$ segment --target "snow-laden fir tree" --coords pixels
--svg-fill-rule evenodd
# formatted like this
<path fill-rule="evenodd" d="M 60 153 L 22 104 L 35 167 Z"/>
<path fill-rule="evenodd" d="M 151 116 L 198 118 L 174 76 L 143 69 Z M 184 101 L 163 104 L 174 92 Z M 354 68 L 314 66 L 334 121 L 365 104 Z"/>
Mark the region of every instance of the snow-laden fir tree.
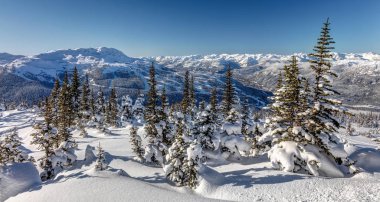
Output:
<path fill-rule="evenodd" d="M 92 117 L 94 123 L 98 129 L 102 129 L 105 128 L 106 111 L 106 108 L 105 97 L 103 93 L 102 89 L 100 89 L 97 94 L 97 97 L 95 103 L 95 113 L 94 117 Z"/>
<path fill-rule="evenodd" d="M 147 96 L 147 103 L 145 111 L 145 119 L 146 123 L 144 128 L 146 132 L 146 135 L 148 142 L 145 148 L 144 158 L 146 162 L 161 165 L 163 164 L 163 151 L 165 148 L 162 142 L 162 134 L 158 131 L 156 126 L 159 122 L 159 117 L 157 107 L 158 99 L 157 88 L 156 90 L 155 70 L 152 62 L 150 69 L 150 76 L 148 82 L 149 86 L 149 90 Z"/>
<path fill-rule="evenodd" d="M 103 89 L 100 89 L 97 94 L 96 105 L 95 103 L 97 111 L 96 113 L 104 117 L 106 110 L 106 103 L 104 94 L 102 90 Z"/>
<path fill-rule="evenodd" d="M 217 125 L 218 123 L 218 112 L 217 110 L 218 106 L 217 89 L 214 87 L 211 92 L 210 99 L 210 112 L 212 116 L 213 120 Z"/>
<path fill-rule="evenodd" d="M 145 110 L 144 104 L 145 100 L 144 98 L 144 94 L 139 94 L 134 104 L 132 109 L 133 113 L 133 116 L 136 121 L 136 122 L 140 123 L 143 122 L 144 118 Z"/>
<path fill-rule="evenodd" d="M 351 165 L 353 163 L 345 157 L 341 156 L 339 152 L 334 152 L 335 143 L 337 143 L 336 137 L 334 135 L 341 126 L 335 115 L 339 113 L 346 113 L 345 109 L 341 106 L 342 102 L 332 97 L 340 94 L 335 90 L 334 90 L 331 81 L 338 75 L 331 70 L 331 62 L 333 55 L 330 51 L 335 48 L 331 45 L 335 43 L 330 35 L 330 23 L 328 18 L 323 25 L 321 33 L 318 39 L 317 44 L 314 48 L 314 53 L 308 55 L 312 58 L 309 60 L 310 66 L 314 73 L 314 81 L 312 103 L 312 107 L 310 110 L 310 115 L 307 121 L 306 120 L 308 133 L 311 134 L 313 143 L 325 152 L 327 155 L 333 159 L 339 164 Z"/>
<path fill-rule="evenodd" d="M 245 141 L 245 137 L 241 133 L 241 124 L 240 115 L 238 111 L 233 107 L 225 118 L 222 125 L 220 129 L 220 150 L 222 153 L 222 155 L 226 160 L 233 159 L 239 160 L 241 157 L 241 151 L 248 155 L 251 149 L 251 144 Z"/>
<path fill-rule="evenodd" d="M 282 73 L 280 70 L 278 77 L 277 84 L 274 92 L 274 96 L 270 98 L 272 99 L 272 103 L 269 105 L 271 113 L 271 117 L 270 117 L 265 120 L 265 124 L 264 127 L 265 127 L 267 131 L 265 135 L 261 137 L 258 141 L 257 148 L 265 149 L 269 149 L 272 145 L 272 141 L 280 137 L 282 133 L 286 130 L 286 125 L 283 124 L 285 115 L 284 117 L 283 112 L 285 111 L 281 110 L 285 108 L 284 103 L 284 90 L 283 86 L 284 86 Z M 287 66 L 284 67 L 287 68 Z"/>
<path fill-rule="evenodd" d="M 50 126 L 45 123 L 39 123 L 34 126 L 34 128 L 36 131 L 35 133 L 31 134 L 32 138 L 31 144 L 37 145 L 38 149 L 42 150 L 44 154 L 44 156 L 39 159 L 38 158 L 39 164 L 39 165 L 43 170 L 40 174 L 41 180 L 44 181 L 51 179 L 55 176 L 55 172 L 56 162 L 53 162 L 54 156 L 54 145 L 56 144 L 58 137 L 56 130 L 55 130 Z"/>
<path fill-rule="evenodd" d="M 91 117 L 89 118 L 94 117 L 95 117 L 97 111 L 96 106 L 96 100 L 93 92 L 90 88 L 90 97 L 89 104 Z"/>
<path fill-rule="evenodd" d="M 117 124 L 118 107 L 117 100 L 116 89 L 114 88 L 112 88 L 111 91 L 108 104 L 108 108 L 106 116 L 107 123 L 112 126 L 117 126 L 118 122 Z"/>
<path fill-rule="evenodd" d="M 189 105 L 190 109 L 193 109 L 196 105 L 196 100 L 195 89 L 194 76 L 192 75 L 190 79 L 189 86 Z"/>
<path fill-rule="evenodd" d="M 340 94 L 334 90 L 331 83 L 333 78 L 337 77 L 337 74 L 331 71 L 331 58 L 333 57 L 331 50 L 335 48 L 330 45 L 335 43 L 330 35 L 330 29 L 329 27 L 330 23 L 328 18 L 322 28 L 321 34 L 314 49 L 314 53 L 308 54 L 311 58 L 310 65 L 314 73 L 313 100 L 313 105 L 308 130 L 313 135 L 318 146 L 324 149 L 326 153 L 330 153 L 326 145 L 322 140 L 323 136 L 327 136 L 328 139 L 331 139 L 331 134 L 337 131 L 340 126 L 340 124 L 334 116 L 335 113 L 340 112 L 341 101 L 332 98 L 332 96 Z"/>
<path fill-rule="evenodd" d="M 222 105 L 222 110 L 225 115 L 229 115 L 228 114 L 233 107 L 235 103 L 235 99 L 234 101 L 235 96 L 235 92 L 232 80 L 233 75 L 232 70 L 230 67 L 230 65 L 228 65 L 227 70 L 225 76 L 225 83 L 223 96 Z"/>
<path fill-rule="evenodd" d="M 241 119 L 241 133 L 246 139 L 250 138 L 250 133 L 249 129 L 251 125 L 249 119 L 251 115 L 250 109 L 248 103 L 248 99 L 244 99 L 243 104 L 242 102 Z"/>
<path fill-rule="evenodd" d="M 58 100 L 60 93 L 60 84 L 58 79 L 55 79 L 54 86 L 49 97 L 50 105 L 52 108 L 52 112 L 53 118 L 52 122 L 54 127 L 58 127 L 59 120 L 58 111 L 59 107 L 58 104 Z"/>
<path fill-rule="evenodd" d="M 305 138 L 302 134 L 298 133 L 302 131 L 304 127 L 302 123 L 303 117 L 306 113 L 307 109 L 307 105 L 306 108 L 302 106 L 301 87 L 301 79 L 299 78 L 299 74 L 298 65 L 295 57 L 293 55 L 289 65 L 284 66 L 284 70 L 283 79 L 280 74 L 276 91 L 275 91 L 273 100 L 275 101 L 270 105 L 272 113 L 272 117 L 266 121 L 266 127 L 269 128 L 268 132 L 261 137 L 259 141 L 261 143 L 267 142 L 267 144 L 272 145 L 276 144 L 279 142 L 287 140 L 299 142 L 305 142 Z M 297 130 L 293 130 L 294 127 Z"/>
<path fill-rule="evenodd" d="M 70 88 L 69 84 L 68 75 L 66 71 L 65 73 L 64 79 L 63 81 L 59 96 L 58 105 L 58 117 L 59 121 L 58 126 L 58 133 L 60 140 L 60 142 L 69 140 L 70 138 L 70 134 L 69 129 L 72 124 L 73 118 L 74 118 L 73 114 L 72 103 L 72 98 L 70 94 Z"/>
<path fill-rule="evenodd" d="M 203 150 L 206 150 L 213 151 L 218 148 L 218 141 L 216 137 L 216 126 L 214 121 L 210 110 L 211 106 L 210 105 L 205 108 L 205 110 L 198 112 L 195 118 L 194 123 L 191 129 L 191 137 L 200 145 Z"/>
<path fill-rule="evenodd" d="M 251 116 L 251 111 L 248 104 L 248 99 L 244 99 L 243 104 L 242 102 L 241 119 L 241 134 L 243 135 L 244 139 L 244 141 L 251 145 L 251 149 L 249 153 L 251 153 L 255 147 L 256 142 L 256 138 L 260 136 L 259 133 L 258 124 L 256 123 L 255 127 L 252 131 L 252 127 L 254 123 L 252 123 Z"/>
<path fill-rule="evenodd" d="M 80 102 L 80 84 L 78 71 L 76 66 L 74 67 L 73 76 L 71 81 L 70 90 L 70 95 L 72 99 L 72 111 L 74 115 L 75 118 L 79 116 L 79 112 Z"/>
<path fill-rule="evenodd" d="M 346 129 L 346 133 L 348 136 L 352 136 L 354 134 L 355 130 L 354 126 L 353 128 L 352 125 L 351 121 L 350 120 L 347 124 Z"/>
<path fill-rule="evenodd" d="M 203 99 L 200 103 L 199 101 L 199 108 L 198 106 L 199 111 L 204 111 L 206 108 L 206 103 Z"/>
<path fill-rule="evenodd" d="M 184 114 L 187 114 L 189 112 L 189 108 L 191 103 L 190 96 L 190 74 L 188 70 L 185 73 L 184 79 L 183 96 L 181 104 L 182 106 L 182 110 Z"/>
<path fill-rule="evenodd" d="M 44 108 L 44 118 L 46 122 L 48 125 L 53 124 L 55 116 L 54 118 L 54 112 L 52 104 L 55 104 L 51 102 L 50 101 L 48 97 L 45 99 Z"/>
<path fill-rule="evenodd" d="M 126 122 L 131 122 L 131 121 L 133 117 L 133 110 L 132 112 L 133 103 L 132 98 L 128 95 L 126 95 L 122 97 L 121 110 L 121 121 L 124 126 Z"/>
<path fill-rule="evenodd" d="M 242 130 L 241 124 L 240 115 L 238 111 L 234 108 L 233 107 L 225 117 L 221 129 L 221 131 L 227 133 L 227 135 L 237 135 L 241 134 L 241 128 Z"/>
<path fill-rule="evenodd" d="M 303 133 L 305 130 L 305 124 L 303 124 L 304 118 L 308 112 L 308 105 L 307 100 L 309 95 L 307 95 L 308 91 L 307 88 L 302 89 L 301 81 L 303 80 L 299 75 L 298 65 L 295 56 L 292 56 L 289 65 L 285 65 L 283 71 L 283 76 L 279 76 L 278 84 L 273 98 L 274 102 L 270 105 L 272 113 L 272 117 L 266 120 L 266 127 L 268 130 L 258 141 L 258 147 L 265 148 L 265 146 L 272 146 L 284 141 L 292 141 L 305 143 L 308 136 Z"/>
<path fill-rule="evenodd" d="M 164 87 L 161 93 L 160 99 L 161 98 L 160 103 L 161 101 L 161 106 L 159 109 L 159 115 L 158 113 L 159 119 L 159 125 L 161 126 L 162 134 L 162 139 L 163 145 L 164 143 L 167 148 L 171 143 L 172 139 L 172 124 L 169 119 L 168 112 L 169 103 L 167 98 L 166 93 L 165 87 Z"/>
<path fill-rule="evenodd" d="M 90 92 L 91 94 L 89 83 L 88 75 L 87 74 L 84 81 L 82 84 L 81 94 L 80 103 L 80 117 L 86 121 L 90 121 L 89 120 L 91 116 L 90 99 Z"/>
<path fill-rule="evenodd" d="M 340 102 L 330 97 L 335 94 L 330 82 L 330 76 L 337 76 L 330 71 L 332 54 L 330 53 L 332 40 L 329 34 L 328 21 L 323 26 L 321 35 L 315 48 L 315 53 L 309 55 L 313 58 L 310 63 L 314 73 L 313 99 L 309 105 L 308 85 L 306 81 L 302 86 L 301 80 L 298 75 L 298 67 L 294 56 L 290 65 L 284 68 L 284 80 L 280 89 L 276 91 L 275 96 L 276 103 L 272 104 L 272 108 L 274 115 L 269 123 L 275 126 L 258 140 L 262 142 L 269 137 L 272 141 L 273 146 L 268 155 L 274 167 L 287 171 L 296 172 L 303 172 L 315 175 L 321 175 L 333 177 L 341 177 L 345 175 L 337 164 L 351 165 L 353 163 L 345 157 L 348 155 L 336 145 L 341 141 L 334 134 L 340 125 L 333 115 L 339 111 Z M 356 170 L 352 165 L 351 167 L 352 171 Z M 344 172 L 348 172 L 347 168 Z"/>
<path fill-rule="evenodd" d="M 186 152 L 186 156 L 185 163 L 183 167 L 183 171 L 185 176 L 184 184 L 189 187 L 193 189 L 195 189 L 198 185 L 199 175 L 199 171 L 202 167 L 203 166 L 201 160 L 202 158 L 203 160 L 203 153 L 201 145 L 196 142 L 193 142 L 187 147 Z"/>
<path fill-rule="evenodd" d="M 83 122 L 85 121 L 81 120 L 78 120 L 78 127 L 80 131 L 80 136 L 85 137 L 89 136 L 88 135 L 88 134 L 85 128 L 85 124 Z"/>
<path fill-rule="evenodd" d="M 185 185 L 185 183 L 186 177 L 184 172 L 186 155 L 187 143 L 185 143 L 184 138 L 184 131 L 185 133 L 184 126 L 183 117 L 182 113 L 179 112 L 177 116 L 176 127 L 175 138 L 173 143 L 168 150 L 168 154 L 166 155 L 167 163 L 164 167 L 164 170 L 167 177 L 169 179 L 175 183 L 179 186 L 181 186 Z"/>
<path fill-rule="evenodd" d="M 132 126 L 130 130 L 130 141 L 132 148 L 133 153 L 136 155 L 135 160 L 142 162 L 144 159 L 143 154 L 144 156 L 144 149 L 142 147 L 142 140 L 140 136 L 137 133 L 138 128 L 136 126 Z"/>
<path fill-rule="evenodd" d="M 107 165 L 105 161 L 105 153 L 99 142 L 99 144 L 97 148 L 97 153 L 96 158 L 97 156 L 95 167 L 96 170 L 101 171 L 107 169 Z"/>
<path fill-rule="evenodd" d="M 8 133 L 2 141 L 0 138 L 0 166 L 2 165 L 6 165 L 7 163 L 22 162 L 26 160 L 27 158 L 27 154 L 26 154 L 20 150 L 21 142 L 16 128 L 15 127 L 9 135 Z"/>

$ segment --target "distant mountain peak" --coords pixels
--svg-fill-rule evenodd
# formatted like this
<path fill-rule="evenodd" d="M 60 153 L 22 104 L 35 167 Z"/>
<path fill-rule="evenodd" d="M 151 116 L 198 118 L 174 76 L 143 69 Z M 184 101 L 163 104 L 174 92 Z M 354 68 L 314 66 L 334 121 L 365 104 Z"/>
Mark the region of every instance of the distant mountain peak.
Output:
<path fill-rule="evenodd" d="M 225 68 L 229 64 L 233 69 L 238 95 L 250 96 L 252 103 L 262 107 L 266 102 L 266 97 L 275 84 L 277 74 L 290 59 L 293 54 L 297 57 L 301 71 L 304 76 L 312 79 L 312 73 L 308 62 L 309 56 L 305 53 L 296 53 L 287 55 L 281 54 L 221 54 L 174 56 L 143 57 L 137 58 L 129 57 L 119 50 L 106 47 L 84 48 L 54 50 L 32 56 L 16 56 L 6 53 L 0 54 L 0 72 L 7 72 L 13 75 L 3 78 L 4 82 L 0 84 L 0 94 L 2 87 L 8 97 L 15 96 L 23 97 L 25 92 L 21 93 L 16 90 L 6 90 L 12 87 L 8 78 L 23 80 L 26 84 L 34 81 L 33 85 L 43 87 L 47 93 L 55 78 L 62 78 L 63 71 L 72 71 L 75 65 L 82 74 L 87 74 L 91 76 L 92 86 L 108 89 L 113 86 L 117 86 L 119 91 L 132 92 L 147 89 L 147 80 L 149 73 L 149 66 L 153 60 L 156 64 L 158 88 L 165 87 L 174 94 L 176 99 L 181 98 L 183 74 L 185 70 L 189 70 L 194 75 L 198 93 L 207 96 L 211 88 L 215 86 L 222 88 Z M 338 72 L 339 77 L 333 81 L 337 88 L 342 94 L 342 98 L 351 103 L 360 104 L 373 104 L 378 99 L 380 90 L 379 84 L 380 74 L 380 55 L 372 52 L 366 53 L 333 53 L 333 71 Z"/>

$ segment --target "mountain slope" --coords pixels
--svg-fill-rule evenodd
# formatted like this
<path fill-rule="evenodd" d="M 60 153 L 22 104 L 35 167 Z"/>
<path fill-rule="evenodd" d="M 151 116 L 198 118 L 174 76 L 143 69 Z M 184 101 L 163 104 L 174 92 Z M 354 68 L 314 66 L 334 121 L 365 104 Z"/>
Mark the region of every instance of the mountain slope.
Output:
<path fill-rule="evenodd" d="M 278 73 L 290 59 L 292 55 L 260 54 L 215 54 L 202 56 L 198 55 L 188 56 L 173 56 L 159 57 L 151 58 L 163 65 L 175 69 L 190 69 L 199 72 L 207 72 L 210 74 L 217 72 L 223 71 L 227 64 L 234 68 L 234 74 L 236 79 L 240 81 L 243 85 L 270 91 L 274 90 Z M 350 104 L 371 105 L 380 105 L 380 54 L 370 53 L 354 54 L 350 53 L 344 54 L 334 53 L 332 70 L 338 73 L 339 77 L 333 80 L 333 84 L 341 94 L 340 98 L 346 103 Z M 301 53 L 295 53 L 300 66 L 301 74 L 306 77 L 312 79 L 312 73 L 308 63 L 309 58 L 307 54 Z"/>
<path fill-rule="evenodd" d="M 127 93 L 134 95 L 147 89 L 148 68 L 153 60 L 156 65 L 157 79 L 160 90 L 165 86 L 173 101 L 180 100 L 182 89 L 182 81 L 185 70 L 189 70 L 194 75 L 199 99 L 206 99 L 210 89 L 216 86 L 221 96 L 223 85 L 223 78 L 227 64 L 233 68 L 236 90 L 240 96 L 247 96 L 252 104 L 258 107 L 264 106 L 268 101 L 267 97 L 270 96 L 275 84 L 278 73 L 291 57 L 291 55 L 261 54 L 223 54 L 180 56 L 170 56 L 131 58 L 114 48 L 87 48 L 52 51 L 33 56 L 13 56 L 9 54 L 0 54 L 0 91 L 5 99 L 27 100 L 36 100 L 42 96 L 47 95 L 55 78 L 62 78 L 65 70 L 72 72 L 74 66 L 77 66 L 82 76 L 86 74 L 90 77 L 92 87 L 96 89 L 101 88 L 107 92 L 110 87 L 115 86 L 120 95 Z M 348 104 L 379 105 L 380 89 L 380 55 L 374 53 L 350 54 L 342 54 L 334 53 L 333 64 L 333 70 L 339 74 L 339 78 L 334 80 L 334 84 L 343 95 L 339 96 Z M 309 67 L 307 54 L 301 53 L 295 53 L 300 65 L 302 74 L 311 78 L 311 71 Z"/>

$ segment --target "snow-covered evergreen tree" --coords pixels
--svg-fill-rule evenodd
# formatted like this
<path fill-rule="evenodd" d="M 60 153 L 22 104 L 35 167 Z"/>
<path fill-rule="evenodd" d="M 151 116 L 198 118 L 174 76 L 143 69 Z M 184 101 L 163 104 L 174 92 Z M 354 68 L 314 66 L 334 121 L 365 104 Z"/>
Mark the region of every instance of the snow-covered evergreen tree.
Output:
<path fill-rule="evenodd" d="M 72 113 L 73 113 L 75 118 L 79 116 L 79 112 L 80 102 L 80 96 L 81 92 L 80 91 L 80 87 L 79 74 L 76 66 L 74 67 L 73 76 L 71 81 L 70 90 L 70 96 L 72 99 Z"/>
<path fill-rule="evenodd" d="M 88 135 L 87 130 L 86 132 L 85 126 L 82 120 L 79 120 L 78 123 L 78 127 L 80 131 L 80 136 L 85 137 L 89 136 Z"/>
<path fill-rule="evenodd" d="M 185 159 L 185 163 L 183 169 L 184 174 L 185 172 L 185 179 L 184 181 L 185 185 L 193 189 L 194 189 L 198 186 L 199 174 L 198 174 L 203 165 L 202 164 L 201 159 L 203 159 L 203 153 L 201 145 L 196 142 L 193 142 L 188 146 L 186 150 L 187 158 Z"/>
<path fill-rule="evenodd" d="M 99 144 L 97 148 L 97 153 L 96 158 L 97 156 L 95 167 L 95 169 L 101 171 L 107 169 L 107 165 L 105 161 L 105 154 L 103 149 L 100 144 L 100 141 Z"/>
<path fill-rule="evenodd" d="M 142 147 L 142 140 L 140 136 L 137 133 L 138 128 L 136 126 L 132 126 L 130 130 L 130 141 L 132 148 L 133 153 L 136 155 L 135 161 L 136 160 L 141 162 L 145 159 L 143 157 L 144 153 L 144 149 Z"/>
<path fill-rule="evenodd" d="M 90 121 L 89 120 L 92 114 L 91 111 L 90 105 L 90 101 L 91 97 L 90 98 L 91 91 L 90 89 L 88 76 L 86 74 L 85 80 L 82 84 L 81 97 L 80 101 L 80 105 L 79 110 L 80 108 L 80 117 L 86 121 Z"/>
<path fill-rule="evenodd" d="M 195 89 L 194 76 L 191 76 L 189 84 L 189 105 L 190 109 L 194 108 L 196 105 L 196 100 Z"/>
<path fill-rule="evenodd" d="M 53 163 L 54 153 L 54 145 L 56 144 L 58 137 L 57 132 L 52 127 L 47 125 L 43 123 L 38 124 L 33 127 L 36 131 L 35 133 L 31 134 L 32 138 L 31 144 L 37 145 L 38 149 L 42 150 L 44 152 L 44 156 L 42 158 L 38 159 L 40 167 L 44 170 L 40 173 L 41 181 L 45 181 L 54 177 L 55 176 L 55 172 L 56 162 Z"/>
<path fill-rule="evenodd" d="M 210 112 L 212 116 L 213 122 L 215 122 L 216 125 L 220 126 L 221 122 L 221 119 L 218 118 L 221 117 L 221 114 L 219 113 L 218 106 L 217 89 L 214 87 L 211 92 L 210 99 Z"/>
<path fill-rule="evenodd" d="M 274 127 L 260 138 L 259 143 L 271 138 L 273 147 L 269 150 L 268 155 L 274 167 L 282 170 L 294 172 L 303 172 L 315 175 L 323 175 L 333 177 L 342 177 L 348 169 L 345 170 L 337 165 L 342 164 L 350 166 L 351 171 L 356 171 L 355 167 L 351 166 L 353 162 L 347 159 L 347 155 L 337 144 L 343 144 L 334 134 L 340 126 L 333 114 L 339 112 L 340 102 L 331 98 L 336 92 L 332 87 L 330 78 L 337 75 L 330 71 L 332 54 L 329 51 L 333 48 L 329 45 L 334 43 L 329 34 L 329 22 L 326 21 L 322 29 L 321 35 L 314 49 L 315 53 L 311 54 L 312 60 L 310 61 L 311 67 L 314 71 L 314 79 L 313 100 L 309 101 L 308 88 L 308 82 L 302 85 L 295 57 L 293 57 L 290 65 L 284 67 L 284 80 L 281 87 L 275 93 L 275 103 L 271 105 L 274 115 L 269 123 L 273 124 Z"/>
<path fill-rule="evenodd" d="M 111 91 L 108 104 L 106 118 L 108 124 L 112 126 L 117 126 L 117 119 L 118 109 L 117 100 L 116 89 L 114 88 L 112 88 Z"/>
<path fill-rule="evenodd" d="M 170 147 L 168 151 L 168 154 L 166 155 L 167 163 L 164 167 L 164 170 L 167 177 L 172 181 L 178 185 L 181 186 L 185 185 L 185 181 L 186 177 L 184 171 L 184 165 L 186 157 L 186 144 L 184 140 L 184 128 L 183 117 L 179 116 L 176 125 L 176 131 L 175 138 L 173 143 Z"/>
<path fill-rule="evenodd" d="M 105 97 L 103 93 L 102 89 L 100 89 L 97 94 L 97 97 L 95 101 L 95 114 L 92 118 L 92 125 L 95 125 L 98 129 L 103 130 L 105 130 L 106 118 L 106 104 Z"/>
<path fill-rule="evenodd" d="M 54 127 L 58 127 L 59 120 L 58 111 L 59 107 L 58 104 L 58 100 L 60 92 L 60 84 L 58 79 L 55 79 L 54 86 L 51 92 L 49 99 L 50 103 L 49 103 L 52 108 L 52 116 L 53 118 L 52 123 Z"/>
<path fill-rule="evenodd" d="M 245 136 L 246 137 L 248 137 L 250 132 L 249 129 L 251 125 L 250 120 L 249 121 L 251 114 L 250 109 L 248 104 L 248 100 L 246 99 L 245 98 L 242 104 L 241 117 L 241 134 Z"/>
<path fill-rule="evenodd" d="M 166 91 L 164 87 L 161 93 L 161 106 L 159 109 L 159 124 L 161 128 L 162 132 L 162 139 L 163 145 L 164 143 L 167 148 L 171 143 L 172 139 L 172 124 L 169 119 L 168 110 L 169 103 L 166 95 Z"/>
<path fill-rule="evenodd" d="M 159 122 L 159 116 L 157 108 L 158 99 L 157 88 L 156 90 L 155 70 L 152 62 L 150 69 L 150 75 L 148 83 L 150 87 L 147 96 L 148 97 L 147 104 L 145 112 L 145 118 L 146 122 L 145 127 L 146 135 L 148 142 L 145 148 L 144 158 L 146 162 L 155 164 L 159 165 L 163 165 L 163 150 L 165 149 L 165 145 L 162 142 L 162 131 L 161 127 L 157 127 Z M 161 129 L 159 132 L 158 128 Z"/>
<path fill-rule="evenodd" d="M 209 106 L 211 105 L 207 106 L 205 110 L 203 111 L 198 112 L 195 118 L 194 123 L 191 129 L 191 135 L 194 140 L 199 144 L 203 150 L 206 150 L 213 151 L 218 148 L 218 140 L 216 136 L 216 126 L 214 121 L 210 110 L 211 106 Z"/>
<path fill-rule="evenodd" d="M 242 127 L 241 126 L 240 114 L 238 112 L 235 108 L 231 108 L 230 112 L 226 115 L 224 121 L 222 125 L 221 130 L 229 135 L 240 135 Z"/>
<path fill-rule="evenodd" d="M 46 122 L 48 125 L 53 124 L 54 118 L 54 114 L 52 113 L 56 110 L 53 110 L 53 108 L 52 104 L 55 104 L 51 102 L 50 103 L 49 98 L 46 98 L 45 100 L 44 107 L 44 111 L 43 109 L 44 114 L 44 118 Z"/>
<path fill-rule="evenodd" d="M 128 95 L 126 95 L 122 97 L 121 110 L 121 121 L 124 126 L 126 122 L 131 122 L 131 121 L 133 117 L 133 113 L 132 109 L 133 105 L 132 102 L 132 98 Z"/>
<path fill-rule="evenodd" d="M 200 103 L 199 101 L 199 108 L 198 106 L 199 110 L 200 111 L 204 111 L 206 108 L 206 103 L 203 99 Z"/>
<path fill-rule="evenodd" d="M 265 124 L 264 127 L 265 127 L 267 131 L 263 136 L 259 138 L 256 146 L 259 148 L 267 149 L 272 146 L 272 141 L 275 140 L 280 137 L 282 133 L 286 130 L 286 126 L 283 124 L 284 118 L 283 113 L 284 113 L 282 109 L 284 108 L 284 85 L 283 81 L 282 72 L 280 71 L 278 78 L 277 85 L 275 90 L 274 95 L 271 99 L 272 99 L 272 103 L 269 106 L 272 113 L 270 117 L 265 120 Z M 285 68 L 287 68 L 286 65 Z"/>
<path fill-rule="evenodd" d="M 222 110 L 225 115 L 229 115 L 228 114 L 233 107 L 235 103 L 235 92 L 232 80 L 233 74 L 230 65 L 228 65 L 227 70 L 225 76 L 225 83 L 223 97 L 222 106 Z"/>
<path fill-rule="evenodd" d="M 132 109 L 133 110 L 133 114 L 134 118 L 135 119 L 137 123 L 142 123 L 144 119 L 145 108 L 144 105 L 145 100 L 144 98 L 144 94 L 139 94 L 139 95 L 135 101 L 135 102 Z"/>
<path fill-rule="evenodd" d="M 191 102 L 190 97 L 190 74 L 188 70 L 185 73 L 184 79 L 183 96 L 181 104 L 182 106 L 182 110 L 184 114 L 186 114 L 191 110 L 189 110 Z"/>
<path fill-rule="evenodd" d="M 96 106 L 96 102 L 94 94 L 90 88 L 90 96 L 89 105 L 91 114 L 90 119 L 93 117 L 95 117 L 97 110 Z"/>
<path fill-rule="evenodd" d="M 346 129 L 346 133 L 348 136 L 352 136 L 354 134 L 355 130 L 354 126 L 353 128 L 351 123 L 350 120 L 347 124 Z"/>
<path fill-rule="evenodd" d="M 333 78 L 337 77 L 337 74 L 331 71 L 331 59 L 333 56 L 331 52 L 333 48 L 331 44 L 335 43 L 330 35 L 330 29 L 329 27 L 330 23 L 328 18 L 322 28 L 321 34 L 318 40 L 317 44 L 314 48 L 314 53 L 309 54 L 312 59 L 310 61 L 311 68 L 314 72 L 313 100 L 313 106 L 311 111 L 310 120 L 308 123 L 308 131 L 312 136 L 317 145 L 327 153 L 332 155 L 327 142 L 331 140 L 331 136 L 340 126 L 340 124 L 334 116 L 334 114 L 339 112 L 342 110 L 341 105 L 341 101 L 337 100 L 331 97 L 340 94 L 334 90 L 331 83 Z"/>
<path fill-rule="evenodd" d="M 14 128 L 12 132 L 4 137 L 4 139 L 0 139 L 0 165 L 4 165 L 8 163 L 18 162 L 22 162 L 24 161 L 28 158 L 26 154 L 20 150 L 21 142 L 19 138 L 18 133 L 16 128 Z"/>
<path fill-rule="evenodd" d="M 58 103 L 58 116 L 59 120 L 58 127 L 58 134 L 61 142 L 66 141 L 70 138 L 70 134 L 69 129 L 73 122 L 74 117 L 73 115 L 72 102 L 72 98 L 70 94 L 70 88 L 69 84 L 68 75 L 66 71 L 65 74 L 62 86 L 60 92 Z"/>

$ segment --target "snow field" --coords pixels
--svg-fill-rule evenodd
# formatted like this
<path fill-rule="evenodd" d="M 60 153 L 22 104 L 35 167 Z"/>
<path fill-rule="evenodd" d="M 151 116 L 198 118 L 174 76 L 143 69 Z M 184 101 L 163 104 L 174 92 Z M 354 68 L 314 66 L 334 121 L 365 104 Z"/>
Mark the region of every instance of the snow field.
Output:
<path fill-rule="evenodd" d="M 76 164 L 69 169 L 60 172 L 53 180 L 42 183 L 36 178 L 36 170 L 28 163 L 20 169 L 29 174 L 15 178 L 3 171 L 0 175 L 0 201 L 49 201 L 53 200 L 58 201 L 209 201 L 213 199 L 220 200 L 245 201 L 378 201 L 380 197 L 380 176 L 379 153 L 376 149 L 377 144 L 367 137 L 359 136 L 354 136 L 347 138 L 352 145 L 352 155 L 357 157 L 358 166 L 368 171 L 344 178 L 335 178 L 317 177 L 274 170 L 266 155 L 255 158 L 249 157 L 244 157 L 233 162 L 218 161 L 208 162 L 201 172 L 200 184 L 194 191 L 183 187 L 175 187 L 173 183 L 166 179 L 163 168 L 147 166 L 135 161 L 129 141 L 129 126 L 122 128 L 110 128 L 111 134 L 107 135 L 96 129 L 87 128 L 88 137 L 84 138 L 79 136 L 80 131 L 74 131 L 74 136 L 78 145 L 76 153 L 78 160 Z M 7 130 L 8 121 L 12 120 L 12 126 L 18 126 L 23 145 L 30 155 L 38 159 L 41 154 L 34 145 L 30 145 L 30 135 L 33 131 L 31 117 L 36 117 L 34 112 L 26 111 L 21 112 L 13 111 L 4 113 L 0 120 L 0 131 Z M 106 153 L 105 158 L 109 168 L 105 171 L 95 171 L 94 166 L 95 160 L 85 160 L 87 145 L 90 145 L 92 152 L 96 153 L 96 147 L 100 143 Z M 141 125 L 138 131 L 138 135 L 143 136 L 144 132 Z M 11 171 L 16 172 L 17 168 Z"/>

